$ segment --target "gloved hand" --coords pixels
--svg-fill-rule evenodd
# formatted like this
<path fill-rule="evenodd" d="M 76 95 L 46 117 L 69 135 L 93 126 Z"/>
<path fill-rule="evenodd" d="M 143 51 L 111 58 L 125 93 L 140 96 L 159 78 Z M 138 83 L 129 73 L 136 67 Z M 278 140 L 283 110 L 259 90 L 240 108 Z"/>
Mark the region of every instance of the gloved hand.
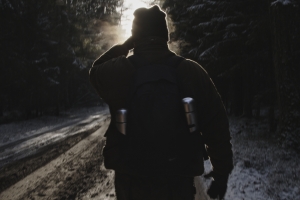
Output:
<path fill-rule="evenodd" d="M 135 48 L 134 47 L 134 41 L 132 36 L 128 38 L 122 45 L 128 50 Z"/>
<path fill-rule="evenodd" d="M 207 189 L 207 194 L 212 198 L 219 198 L 220 200 L 224 198 L 227 188 L 228 176 L 230 175 L 221 175 L 217 174 L 212 171 L 211 172 L 203 176 L 206 178 L 210 178 L 211 177 L 214 179 L 211 184 L 208 190 Z"/>

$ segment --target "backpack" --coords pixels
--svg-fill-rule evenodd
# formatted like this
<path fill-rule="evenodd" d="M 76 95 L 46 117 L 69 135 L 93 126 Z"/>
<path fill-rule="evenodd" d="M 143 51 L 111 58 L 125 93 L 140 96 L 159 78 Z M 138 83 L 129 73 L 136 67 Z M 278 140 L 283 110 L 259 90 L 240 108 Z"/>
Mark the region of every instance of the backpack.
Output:
<path fill-rule="evenodd" d="M 190 166 L 203 166 L 203 161 L 201 144 L 201 135 L 198 133 L 190 133 L 185 117 L 183 106 L 181 101 L 183 97 L 180 92 L 180 85 L 176 72 L 177 66 L 185 59 L 174 55 L 157 63 L 149 63 L 139 56 L 133 55 L 128 58 L 131 63 L 136 67 L 136 71 L 133 77 L 132 84 L 127 99 L 127 115 L 126 140 L 119 149 L 119 154 L 118 158 L 119 166 L 116 170 L 129 174 L 143 176 L 151 176 L 161 174 L 176 174 L 184 172 L 192 173 Z"/>

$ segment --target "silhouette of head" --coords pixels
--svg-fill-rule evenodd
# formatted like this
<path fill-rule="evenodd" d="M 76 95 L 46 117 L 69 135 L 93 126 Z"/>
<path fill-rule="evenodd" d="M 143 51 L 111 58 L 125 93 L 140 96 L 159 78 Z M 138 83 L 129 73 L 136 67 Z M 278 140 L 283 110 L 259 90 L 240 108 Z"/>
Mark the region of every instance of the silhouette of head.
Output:
<path fill-rule="evenodd" d="M 169 40 L 169 36 L 166 18 L 166 13 L 161 10 L 159 6 L 156 5 L 152 7 L 147 9 L 148 8 L 140 8 L 136 10 L 135 9 L 134 15 L 135 17 L 132 24 L 132 34 L 133 38 L 138 39 L 140 39 L 151 36 L 156 36 L 164 39 L 167 41 Z"/>

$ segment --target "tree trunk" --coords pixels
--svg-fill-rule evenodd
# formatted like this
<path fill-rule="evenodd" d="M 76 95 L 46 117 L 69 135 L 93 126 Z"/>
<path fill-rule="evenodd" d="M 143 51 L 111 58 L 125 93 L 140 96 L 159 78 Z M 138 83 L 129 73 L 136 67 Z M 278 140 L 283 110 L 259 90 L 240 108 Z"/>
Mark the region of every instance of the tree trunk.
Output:
<path fill-rule="evenodd" d="M 294 39 L 299 37 L 299 9 L 291 4 L 287 5 L 283 5 L 280 3 L 271 6 L 270 12 L 272 20 L 273 44 L 273 59 L 275 70 L 275 75 L 279 108 L 280 114 L 278 132 L 280 134 L 282 141 L 281 141 L 284 146 L 290 146 L 299 149 L 300 137 L 300 94 L 299 89 L 300 85 L 299 78 L 299 62 L 297 62 L 297 57 L 295 52 L 299 49 L 299 40 Z"/>
<path fill-rule="evenodd" d="M 0 99 L 0 117 L 3 117 L 4 115 L 3 103 Z M 2 98 L 2 97 L 1 96 L 1 98 Z"/>
<path fill-rule="evenodd" d="M 253 83 L 252 78 L 253 80 L 253 66 L 255 65 L 249 65 L 251 66 L 246 65 L 248 66 L 244 66 L 243 73 L 243 88 L 244 92 L 243 97 L 244 97 L 243 102 L 243 117 L 251 118 L 253 116 L 252 112 L 253 96 L 252 87 Z"/>
<path fill-rule="evenodd" d="M 243 112 L 243 102 L 244 98 L 243 81 L 240 73 L 237 73 L 234 78 L 233 77 L 231 88 L 232 86 L 233 96 L 231 104 L 231 108 L 232 112 L 235 116 L 242 116 Z"/>

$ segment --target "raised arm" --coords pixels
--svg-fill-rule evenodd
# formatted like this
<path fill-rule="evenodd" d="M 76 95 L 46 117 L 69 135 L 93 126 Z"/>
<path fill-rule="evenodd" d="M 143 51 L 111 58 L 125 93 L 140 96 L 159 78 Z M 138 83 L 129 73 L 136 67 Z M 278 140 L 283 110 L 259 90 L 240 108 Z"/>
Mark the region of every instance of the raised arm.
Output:
<path fill-rule="evenodd" d="M 110 66 L 104 65 L 105 62 L 110 61 L 115 58 L 122 56 L 127 56 L 129 51 L 129 50 L 133 48 L 133 41 L 132 37 L 130 37 L 122 44 L 113 46 L 107 51 L 103 54 L 97 59 L 94 62 L 89 72 L 90 80 L 90 81 L 100 96 L 100 97 L 105 99 L 105 93 L 106 93 L 103 89 L 102 85 L 103 79 L 106 79 L 107 69 Z"/>

